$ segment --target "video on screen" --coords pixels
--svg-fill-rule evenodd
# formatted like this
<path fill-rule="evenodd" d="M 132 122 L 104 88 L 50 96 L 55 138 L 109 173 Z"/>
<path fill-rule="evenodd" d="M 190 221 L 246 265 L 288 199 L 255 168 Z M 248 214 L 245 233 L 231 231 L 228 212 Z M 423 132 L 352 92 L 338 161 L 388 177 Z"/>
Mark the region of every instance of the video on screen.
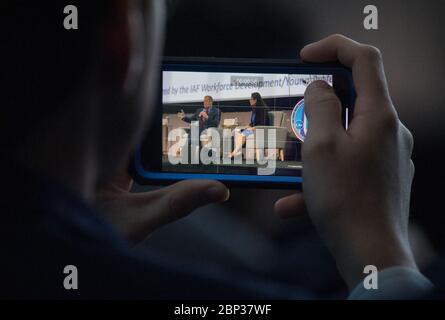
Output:
<path fill-rule="evenodd" d="M 162 72 L 162 172 L 197 173 L 247 175 L 270 175 L 285 176 L 294 175 L 302 169 L 301 148 L 305 138 L 308 124 L 304 111 L 304 94 L 308 85 L 315 80 L 322 80 L 333 86 L 333 75 L 270 74 L 167 71 Z"/>

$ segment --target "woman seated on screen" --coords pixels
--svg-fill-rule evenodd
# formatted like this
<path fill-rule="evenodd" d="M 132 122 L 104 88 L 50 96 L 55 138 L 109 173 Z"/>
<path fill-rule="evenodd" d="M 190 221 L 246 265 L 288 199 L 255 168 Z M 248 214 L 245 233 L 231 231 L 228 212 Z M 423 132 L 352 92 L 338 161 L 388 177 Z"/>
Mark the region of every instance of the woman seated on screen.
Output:
<path fill-rule="evenodd" d="M 235 135 L 235 147 L 231 154 L 230 153 L 230 158 L 237 157 L 242 154 L 242 148 L 246 141 L 248 137 L 254 134 L 255 128 L 257 126 L 268 126 L 269 122 L 267 110 L 267 106 L 258 92 L 253 92 L 249 101 L 252 109 L 251 120 L 249 126 L 246 128 L 241 130 L 241 134 Z"/>

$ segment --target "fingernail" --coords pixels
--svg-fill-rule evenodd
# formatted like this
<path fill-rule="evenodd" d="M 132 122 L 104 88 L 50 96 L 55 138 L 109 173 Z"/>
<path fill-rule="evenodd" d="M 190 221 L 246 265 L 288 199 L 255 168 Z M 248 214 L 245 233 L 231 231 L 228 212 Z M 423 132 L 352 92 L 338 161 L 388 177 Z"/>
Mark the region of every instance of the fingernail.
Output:
<path fill-rule="evenodd" d="M 229 200 L 230 196 L 230 191 L 227 187 L 226 190 L 225 196 L 223 201 L 225 202 L 225 201 Z"/>
<path fill-rule="evenodd" d="M 207 189 L 206 193 L 208 197 L 211 201 L 215 201 L 223 202 L 228 200 L 230 196 L 230 192 L 228 188 L 227 188 L 223 185 L 219 185 L 217 186 L 213 186 Z"/>
<path fill-rule="evenodd" d="M 310 85 L 311 89 L 315 88 L 326 89 L 330 88 L 330 86 L 326 81 L 322 80 L 317 80 L 310 83 Z"/>

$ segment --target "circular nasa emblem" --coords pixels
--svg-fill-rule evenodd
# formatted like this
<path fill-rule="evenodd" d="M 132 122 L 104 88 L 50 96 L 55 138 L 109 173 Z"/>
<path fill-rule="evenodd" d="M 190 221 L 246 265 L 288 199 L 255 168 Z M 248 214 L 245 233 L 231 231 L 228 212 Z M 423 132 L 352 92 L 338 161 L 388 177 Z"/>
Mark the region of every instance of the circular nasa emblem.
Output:
<path fill-rule="evenodd" d="M 304 99 L 303 99 L 297 103 L 293 110 L 291 118 L 291 123 L 292 129 L 297 138 L 303 142 L 304 142 L 306 136 L 307 130 L 307 118 L 304 111 Z"/>

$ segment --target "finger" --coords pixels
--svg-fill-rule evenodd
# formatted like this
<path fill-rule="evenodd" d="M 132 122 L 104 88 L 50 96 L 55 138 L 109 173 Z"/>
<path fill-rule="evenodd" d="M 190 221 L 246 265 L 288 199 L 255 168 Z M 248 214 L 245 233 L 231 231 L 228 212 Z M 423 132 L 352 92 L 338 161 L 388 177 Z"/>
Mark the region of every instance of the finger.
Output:
<path fill-rule="evenodd" d="M 298 217 L 304 215 L 306 212 L 306 208 L 303 196 L 301 193 L 297 193 L 290 196 L 281 199 L 276 202 L 274 210 L 277 215 L 281 218 L 286 219 Z"/>
<path fill-rule="evenodd" d="M 174 216 L 176 215 L 183 216 L 198 208 L 207 204 L 227 201 L 229 199 L 230 195 L 229 189 L 223 184 L 221 182 L 209 180 L 184 180 L 168 187 L 163 190 L 169 203 L 168 213 Z"/>
<path fill-rule="evenodd" d="M 335 135 L 344 130 L 342 126 L 341 104 L 332 87 L 323 81 L 315 81 L 308 86 L 305 93 L 305 112 L 308 118 L 308 127 L 309 129 L 308 136 L 316 134 L 323 134 L 323 136 L 330 135 Z"/>
<path fill-rule="evenodd" d="M 390 102 L 390 97 L 387 86 L 381 55 L 378 49 L 371 46 L 361 44 L 343 36 L 339 35 L 333 35 L 322 40 L 311 44 L 305 47 L 301 51 L 301 58 L 306 61 L 319 63 L 337 61 L 346 66 L 352 68 L 354 83 L 357 93 L 358 99 L 363 99 L 372 100 L 381 99 Z M 363 104 L 357 106 L 355 112 L 370 111 L 373 110 L 359 110 L 362 108 L 370 108 L 375 107 L 371 104 Z M 390 103 L 382 105 L 388 105 L 390 109 L 393 104 Z"/>
<path fill-rule="evenodd" d="M 410 158 L 412 156 L 414 148 L 414 139 L 412 134 L 408 128 L 401 122 L 399 122 L 399 124 L 402 136 L 403 136 L 404 142 L 403 144 L 405 147 Z"/>
<path fill-rule="evenodd" d="M 230 194 L 225 185 L 217 181 L 207 180 L 185 180 L 165 188 L 152 192 L 134 194 L 133 201 L 137 201 L 139 206 L 144 207 L 148 214 L 147 218 L 151 229 L 155 229 L 163 225 L 184 217 L 199 207 L 212 203 L 223 202 L 229 199 Z"/>

